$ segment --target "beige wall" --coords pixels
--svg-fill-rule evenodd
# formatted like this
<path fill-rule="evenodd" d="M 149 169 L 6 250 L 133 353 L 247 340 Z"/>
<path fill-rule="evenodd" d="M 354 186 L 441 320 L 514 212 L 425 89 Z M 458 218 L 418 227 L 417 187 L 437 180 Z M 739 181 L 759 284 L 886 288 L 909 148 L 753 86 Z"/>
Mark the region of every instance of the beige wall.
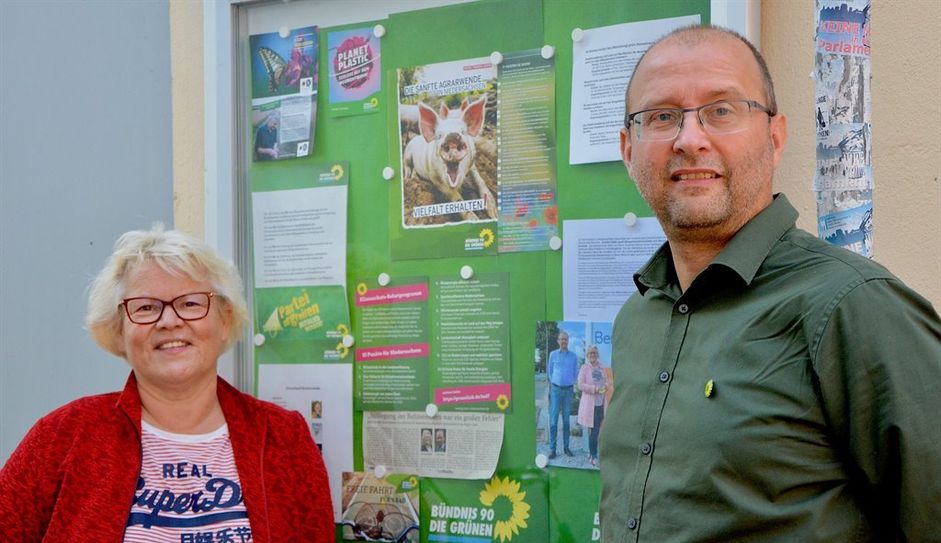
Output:
<path fill-rule="evenodd" d="M 936 35 L 937 23 L 941 23 L 941 2 L 934 0 L 873 0 L 872 25 L 873 52 L 872 71 L 875 259 L 888 267 L 941 310 L 941 134 L 941 44 Z M 767 0 L 762 3 L 762 51 L 766 56 L 776 83 L 779 108 L 790 117 L 790 141 L 776 179 L 776 190 L 785 192 L 801 213 L 800 225 L 807 230 L 816 233 L 814 196 L 811 190 L 815 160 L 814 119 L 814 82 L 810 75 L 814 67 L 813 0 Z M 172 91 L 173 100 L 174 214 L 176 227 L 199 235 L 203 234 L 204 183 L 202 2 L 198 0 L 170 0 Z"/>
<path fill-rule="evenodd" d="M 931 301 L 941 311 L 941 138 L 941 43 L 935 29 L 941 21 L 941 2 L 934 0 L 872 0 L 872 93 L 874 258 Z M 790 138 L 783 162 L 776 175 L 776 190 L 784 192 L 801 213 L 800 226 L 816 234 L 816 206 L 811 186 L 815 161 L 814 80 L 809 77 L 814 68 L 814 23 L 813 0 L 765 0 L 762 4 L 761 48 L 772 72 L 780 109 L 789 116 Z"/>
<path fill-rule="evenodd" d="M 204 132 L 203 57 L 203 5 L 201 0 L 170 0 L 169 12 L 170 20 L 171 64 L 172 126 L 174 228 L 186 231 L 201 238 L 204 234 Z"/>

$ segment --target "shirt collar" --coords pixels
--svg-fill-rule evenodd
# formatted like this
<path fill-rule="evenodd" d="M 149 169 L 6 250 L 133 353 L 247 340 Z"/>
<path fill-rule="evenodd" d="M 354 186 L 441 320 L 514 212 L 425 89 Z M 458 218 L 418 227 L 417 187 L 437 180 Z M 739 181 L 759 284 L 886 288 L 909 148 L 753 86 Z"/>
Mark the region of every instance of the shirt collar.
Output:
<path fill-rule="evenodd" d="M 737 274 L 745 284 L 750 284 L 762 263 L 778 240 L 789 230 L 794 227 L 798 214 L 783 194 L 777 194 L 770 205 L 760 212 L 740 229 L 710 265 L 710 267 L 724 267 Z M 644 295 L 649 288 L 664 290 L 677 282 L 668 241 L 660 247 L 651 258 L 634 276 L 634 281 L 640 294 Z"/>
<path fill-rule="evenodd" d="M 245 426 L 258 428 L 265 423 L 264 415 L 249 409 L 241 399 L 241 394 L 231 385 L 224 380 L 217 376 L 217 395 L 227 423 L 235 422 L 234 426 L 239 427 Z M 131 371 L 124 388 L 118 397 L 116 405 L 130 420 L 134 424 L 139 436 L 141 433 L 141 425 L 142 405 L 135 373 Z M 230 423 L 230 433 L 233 425 Z"/>

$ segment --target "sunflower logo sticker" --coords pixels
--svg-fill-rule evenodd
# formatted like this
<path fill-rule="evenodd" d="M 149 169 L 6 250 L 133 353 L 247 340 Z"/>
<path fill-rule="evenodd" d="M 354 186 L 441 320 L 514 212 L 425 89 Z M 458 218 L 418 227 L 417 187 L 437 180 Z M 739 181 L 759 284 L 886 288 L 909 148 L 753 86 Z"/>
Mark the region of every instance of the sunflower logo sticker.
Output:
<path fill-rule="evenodd" d="M 331 172 L 336 180 L 340 180 L 344 174 L 344 169 L 340 164 L 336 164 L 331 167 Z"/>
<path fill-rule="evenodd" d="M 366 284 L 362 282 L 361 282 L 357 285 L 356 289 L 357 293 L 361 296 L 366 294 L 368 292 L 368 288 Z"/>
<path fill-rule="evenodd" d="M 484 228 L 479 232 L 479 237 L 483 242 L 484 248 L 489 248 L 494 242 L 495 238 L 494 234 L 492 230 L 488 228 Z"/>
<path fill-rule="evenodd" d="M 500 394 L 496 399 L 496 404 L 498 408 L 502 411 L 504 411 L 508 408 L 509 404 L 509 398 L 504 394 Z"/>
<path fill-rule="evenodd" d="M 527 521 L 529 517 L 530 505 L 525 502 L 526 492 L 520 492 L 520 483 L 508 477 L 502 478 L 494 476 L 484 487 L 479 496 L 480 503 L 486 507 L 494 509 L 498 514 L 494 516 L 495 520 L 494 531 L 494 540 L 498 539 L 502 542 L 511 541 L 515 535 L 519 534 L 520 530 L 528 527 Z"/>

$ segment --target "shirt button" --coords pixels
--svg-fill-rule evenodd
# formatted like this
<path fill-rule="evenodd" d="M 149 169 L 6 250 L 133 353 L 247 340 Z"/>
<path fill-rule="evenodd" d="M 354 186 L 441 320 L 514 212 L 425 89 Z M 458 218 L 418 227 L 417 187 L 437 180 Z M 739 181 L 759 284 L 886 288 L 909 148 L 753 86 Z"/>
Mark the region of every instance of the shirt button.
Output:
<path fill-rule="evenodd" d="M 680 304 L 678 307 L 678 311 L 682 314 L 686 315 L 689 311 L 689 306 L 686 304 Z"/>
<path fill-rule="evenodd" d="M 628 519 L 627 523 L 627 527 L 631 530 L 633 530 L 637 528 L 638 522 L 636 518 L 632 517 Z"/>
<path fill-rule="evenodd" d="M 662 371 L 661 373 L 660 371 L 659 378 L 660 382 L 664 383 L 668 382 L 670 378 L 670 374 L 666 371 Z"/>
<path fill-rule="evenodd" d="M 652 445 L 648 442 L 646 442 L 641 445 L 641 451 L 644 455 L 648 455 L 650 454 L 652 450 Z"/>

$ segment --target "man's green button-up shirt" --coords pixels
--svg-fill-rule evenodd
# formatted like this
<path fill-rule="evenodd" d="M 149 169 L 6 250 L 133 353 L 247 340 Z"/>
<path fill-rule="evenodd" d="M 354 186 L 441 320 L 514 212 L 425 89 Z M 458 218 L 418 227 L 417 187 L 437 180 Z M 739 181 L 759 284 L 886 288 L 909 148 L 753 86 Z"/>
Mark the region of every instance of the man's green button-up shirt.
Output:
<path fill-rule="evenodd" d="M 795 229 L 797 213 L 781 195 L 742 229 L 684 293 L 679 288 L 667 244 L 634 277 L 639 291 L 623 307 L 613 327 L 614 394 L 601 431 L 602 537 L 603 543 L 727 541 L 796 542 L 941 541 L 941 350 L 941 322 L 929 303 L 877 264 Z"/>

